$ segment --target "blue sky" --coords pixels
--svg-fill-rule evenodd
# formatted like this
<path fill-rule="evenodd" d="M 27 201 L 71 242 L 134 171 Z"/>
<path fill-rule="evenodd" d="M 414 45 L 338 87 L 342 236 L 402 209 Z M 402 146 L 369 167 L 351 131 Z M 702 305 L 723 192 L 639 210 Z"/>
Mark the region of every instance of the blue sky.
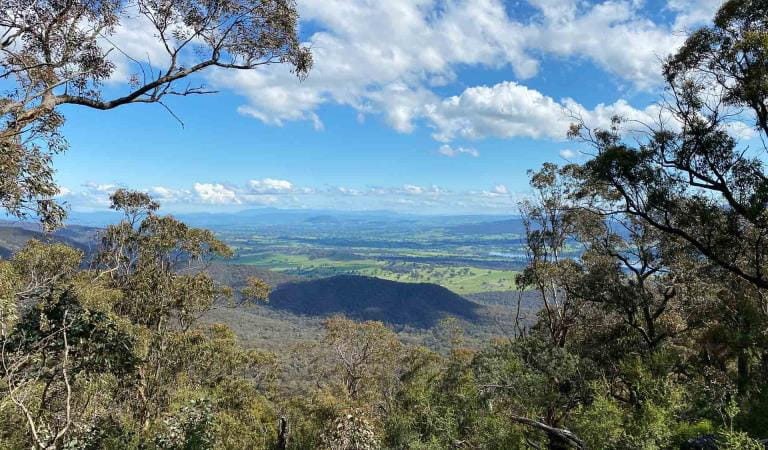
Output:
<path fill-rule="evenodd" d="M 681 44 L 684 32 L 707 22 L 720 0 L 618 0 L 599 2 L 540 0 L 519 1 L 481 0 L 299 0 L 302 39 L 312 47 L 317 66 L 302 83 L 278 65 L 250 72 L 207 71 L 194 80 L 221 91 L 216 95 L 169 99 L 168 104 L 184 123 L 184 127 L 160 105 L 130 105 L 107 112 L 67 107 L 65 131 L 71 149 L 54 159 L 63 199 L 75 210 L 104 209 L 108 193 L 121 186 L 149 191 L 170 211 L 228 211 L 267 206 L 289 208 L 380 209 L 428 213 L 511 213 L 527 188 L 526 171 L 548 161 L 579 160 L 578 146 L 564 139 L 569 121 L 565 111 L 578 111 L 591 125 L 602 126 L 614 113 L 641 119 L 653 114 L 660 87 L 658 60 Z M 113 41 L 132 56 L 163 66 L 151 36 L 138 20 L 119 28 Z M 126 60 L 116 59 L 117 70 L 105 89 L 105 98 L 126 92 L 125 78 L 136 69 Z"/>

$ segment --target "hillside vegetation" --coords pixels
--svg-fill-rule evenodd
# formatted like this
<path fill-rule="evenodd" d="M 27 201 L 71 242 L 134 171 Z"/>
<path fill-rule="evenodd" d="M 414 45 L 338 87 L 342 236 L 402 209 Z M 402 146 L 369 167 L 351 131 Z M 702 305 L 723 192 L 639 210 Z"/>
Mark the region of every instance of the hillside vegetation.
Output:
<path fill-rule="evenodd" d="M 396 325 L 407 325 L 424 328 L 430 328 L 446 317 L 453 317 L 475 322 L 479 317 L 476 311 L 478 306 L 445 288 L 436 285 L 424 283 L 401 283 L 369 277 L 346 275 L 340 275 L 318 280 L 282 284 L 269 295 L 270 305 L 275 308 L 288 310 L 294 313 L 319 316 L 329 316 L 340 314 L 359 320 L 373 320 Z"/>
<path fill-rule="evenodd" d="M 507 223 L 466 227 L 465 218 L 398 218 L 382 212 L 349 213 L 347 221 L 328 220 L 327 211 L 252 210 L 224 215 L 194 214 L 189 218 L 218 229 L 199 228 L 160 212 L 160 204 L 147 192 L 110 187 L 110 223 L 97 230 L 78 229 L 43 235 L 27 229 L 1 229 L 3 255 L 0 259 L 0 449 L 276 449 L 280 450 L 469 449 L 625 450 L 630 449 L 760 450 L 768 445 L 768 179 L 768 0 L 725 0 L 710 24 L 690 33 L 677 51 L 661 61 L 665 95 L 657 109 L 659 124 L 617 116 L 597 128 L 575 110 L 567 136 L 586 151 L 583 159 L 560 166 L 548 162 L 529 172 L 530 194 L 519 201 L 519 236 L 508 232 Z M 213 92 L 191 83 L 198 72 L 215 67 L 217 74 L 278 64 L 303 79 L 312 67 L 312 51 L 301 43 L 296 2 L 288 1 L 65 1 L 39 0 L 0 3 L 0 61 L 5 89 L 0 98 L 0 208 L 17 219 L 37 219 L 47 233 L 61 227 L 66 215 L 52 165 L 67 146 L 63 125 L 72 108 L 90 108 L 96 114 L 132 103 L 158 103 L 179 120 L 165 99 Z M 123 77 L 105 45 L 135 11 L 153 31 L 130 30 L 165 55 L 147 65 L 131 60 L 142 75 Z M 558 29 L 583 3 L 551 6 L 544 13 Z M 629 3 L 609 2 L 596 5 L 624 30 Z M 560 107 L 554 99 L 528 95 L 535 102 Z M 443 154 L 479 153 L 447 146 Z M 641 20 L 640 26 L 660 34 L 664 29 Z M 450 111 L 443 120 L 467 126 Z M 473 137 L 473 129 L 456 129 L 456 136 Z M 604 51 L 632 51 L 607 42 Z M 674 1 L 660 15 L 685 7 Z M 492 199 L 503 187 L 476 195 Z M 347 25 L 359 19 L 352 6 L 349 10 Z M 473 103 L 454 96 L 450 104 Z M 447 288 L 458 276 L 457 293 Z M 401 281 L 370 277 L 382 273 Z M 504 126 L 491 115 L 492 128 Z"/>
<path fill-rule="evenodd" d="M 72 234 L 64 232 L 57 233 L 52 235 L 16 226 L 4 226 L 0 225 L 0 257 L 7 258 L 23 248 L 30 240 L 47 241 L 62 243 L 84 251 L 88 250 L 88 245 L 77 238 L 82 238 L 82 234 L 76 233 Z"/>

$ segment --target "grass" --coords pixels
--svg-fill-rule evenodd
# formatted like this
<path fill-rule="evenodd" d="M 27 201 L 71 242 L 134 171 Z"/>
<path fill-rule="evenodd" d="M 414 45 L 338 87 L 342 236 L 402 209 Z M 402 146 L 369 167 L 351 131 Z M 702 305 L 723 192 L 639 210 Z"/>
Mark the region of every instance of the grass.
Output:
<path fill-rule="evenodd" d="M 340 260 L 328 258 L 313 258 L 306 255 L 292 254 L 265 253 L 265 254 L 243 255 L 233 262 L 240 264 L 249 264 L 267 268 L 278 271 L 325 269 L 331 268 L 340 270 L 346 272 L 366 269 L 382 265 L 384 263 L 371 259 Z"/>
<path fill-rule="evenodd" d="M 323 257 L 315 258 L 299 254 L 262 253 L 241 256 L 233 262 L 240 264 L 248 264 L 283 272 L 311 277 L 321 277 L 347 273 L 363 275 L 403 282 L 438 284 L 462 295 L 481 292 L 510 290 L 515 289 L 514 278 L 516 273 L 511 271 L 484 269 L 468 266 L 439 266 L 428 264 L 405 263 L 389 264 L 379 260 L 363 258 L 356 259 L 350 258 L 336 259 Z"/>
<path fill-rule="evenodd" d="M 419 266 L 407 273 L 394 272 L 386 269 L 376 269 L 364 271 L 361 274 L 403 282 L 431 283 L 440 285 L 462 295 L 482 292 L 511 290 L 515 289 L 514 279 L 516 272 L 508 271 L 483 269 L 467 266 L 443 267 Z"/>

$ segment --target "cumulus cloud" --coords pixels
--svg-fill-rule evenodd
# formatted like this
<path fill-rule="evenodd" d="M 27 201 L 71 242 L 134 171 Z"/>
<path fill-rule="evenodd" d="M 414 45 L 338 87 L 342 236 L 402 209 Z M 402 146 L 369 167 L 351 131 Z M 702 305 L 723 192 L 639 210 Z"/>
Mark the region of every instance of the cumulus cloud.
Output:
<path fill-rule="evenodd" d="M 509 194 L 509 191 L 506 185 L 500 184 L 497 185 L 492 188 L 492 192 L 497 193 L 495 194 L 505 195 Z"/>
<path fill-rule="evenodd" d="M 659 61 L 682 43 L 683 37 L 669 26 L 657 24 L 645 17 L 640 8 L 644 2 L 620 1 L 605 1 L 586 8 L 579 8 L 574 0 L 555 2 L 544 0 L 532 0 L 531 3 L 542 11 L 544 18 L 541 24 L 529 28 L 531 46 L 547 53 L 567 57 L 571 56 L 587 58 L 605 70 L 633 83 L 639 89 L 649 88 L 660 81 Z"/>
<path fill-rule="evenodd" d="M 723 0 L 699 0 L 695 1 L 685 0 L 668 0 L 666 8 L 676 14 L 675 21 L 671 29 L 681 32 L 688 32 L 693 28 L 711 20 L 714 14 L 723 2 Z"/>
<path fill-rule="evenodd" d="M 296 195 L 304 195 L 312 193 L 313 189 L 304 187 L 300 187 L 287 180 L 270 178 L 250 180 L 242 186 L 232 184 L 210 183 L 195 183 L 193 187 L 195 198 L 183 200 L 185 201 L 198 202 L 209 204 L 229 205 L 240 204 L 274 204 L 280 202 L 279 197 L 289 197 L 292 201 Z M 182 190 L 177 190 L 173 192 L 185 192 Z"/>
<path fill-rule="evenodd" d="M 424 192 L 424 188 L 414 185 L 407 184 L 403 186 L 403 192 L 409 195 L 420 195 Z"/>
<path fill-rule="evenodd" d="M 480 154 L 479 151 L 473 148 L 459 147 L 454 148 L 447 144 L 444 144 L 437 150 L 438 154 L 449 157 L 455 157 L 464 154 L 474 157 L 479 157 Z"/>
<path fill-rule="evenodd" d="M 293 190 L 294 186 L 290 181 L 268 178 L 261 180 L 250 180 L 247 184 L 250 192 L 261 194 L 271 194 L 289 192 Z"/>
<path fill-rule="evenodd" d="M 190 189 L 161 186 L 154 186 L 147 188 L 133 188 L 150 194 L 161 203 L 164 211 L 205 211 L 230 210 L 258 206 L 271 206 L 281 208 L 315 208 L 349 210 L 394 209 L 398 211 L 419 213 L 432 212 L 436 213 L 481 212 L 514 212 L 519 194 L 510 191 L 506 185 L 499 183 L 486 189 L 453 190 L 434 184 L 405 184 L 394 186 L 370 186 L 366 187 L 330 186 L 323 188 L 300 187 L 288 181 L 266 178 L 255 184 L 260 188 L 266 185 L 274 185 L 270 191 L 264 190 L 260 193 L 254 193 L 251 181 L 240 185 L 233 183 L 194 183 Z M 66 201 L 76 209 L 105 210 L 109 207 L 108 195 L 122 185 L 89 183 L 77 189 L 63 188 L 59 198 Z"/>
<path fill-rule="evenodd" d="M 188 189 L 175 189 L 162 186 L 154 186 L 147 189 L 145 191 L 162 204 L 171 203 L 191 202 L 195 201 L 195 193 Z"/>
<path fill-rule="evenodd" d="M 492 198 L 499 199 L 503 198 L 508 200 L 514 197 L 513 193 L 509 190 L 507 186 L 503 184 L 498 184 L 493 186 L 490 190 L 483 190 L 476 194 L 483 198 Z"/>
<path fill-rule="evenodd" d="M 353 188 L 344 186 L 336 186 L 329 188 L 329 192 L 335 194 L 339 194 L 345 196 L 357 196 L 364 195 L 364 192 L 358 189 Z"/>
<path fill-rule="evenodd" d="M 104 183 L 86 182 L 83 186 L 90 191 L 94 192 L 107 193 L 111 193 L 118 189 L 120 186 L 116 184 Z"/>
<path fill-rule="evenodd" d="M 636 88 L 648 90 L 660 82 L 659 61 L 683 42 L 682 28 L 688 28 L 710 19 L 721 1 L 715 0 L 696 2 L 669 0 L 666 8 L 675 18 L 674 23 L 657 23 L 648 18 L 640 1 L 614 0 L 591 4 L 574 0 L 527 0 L 538 13 L 524 21 L 513 17 L 502 0 L 461 0 L 446 2 L 435 0 L 393 0 L 386 2 L 350 2 L 346 0 L 300 0 L 298 4 L 302 19 L 318 29 L 306 42 L 312 47 L 316 63 L 309 78 L 299 83 L 284 67 L 276 66 L 248 72 L 214 71 L 211 78 L 218 86 L 232 89 L 248 99 L 239 111 L 269 124 L 281 125 L 288 120 L 309 120 L 319 129 L 323 125 L 316 111 L 321 105 L 329 102 L 350 106 L 362 114 L 378 113 L 398 132 L 411 132 L 419 118 L 429 115 L 424 106 L 441 101 L 432 88 L 455 82 L 458 67 L 510 68 L 517 80 L 525 80 L 539 73 L 539 59 L 546 55 L 589 61 Z M 533 132 L 529 129 L 523 135 L 549 135 L 551 130 Z M 530 92 L 520 102 L 537 100 Z"/>
<path fill-rule="evenodd" d="M 757 130 L 753 124 L 756 122 L 752 118 L 742 121 L 737 120 L 726 123 L 726 129 L 731 136 L 738 140 L 747 140 L 755 138 L 758 134 Z"/>
<path fill-rule="evenodd" d="M 231 88 L 249 100 L 239 111 L 270 124 L 280 125 L 287 120 L 311 120 L 319 129 L 322 125 L 315 111 L 323 103 L 332 102 L 353 107 L 363 113 L 382 113 L 386 121 L 398 131 L 410 132 L 424 102 L 435 98 L 429 87 L 446 83 L 455 78 L 454 66 L 459 64 L 495 66 L 511 65 L 518 76 L 526 79 L 536 73 L 537 63 L 522 51 L 522 25 L 509 21 L 503 3 L 493 0 L 446 2 L 429 1 L 395 0 L 387 2 L 350 2 L 346 0 L 303 0 L 298 3 L 302 19 L 321 29 L 309 38 L 316 63 L 309 78 L 300 83 L 281 66 L 268 67 L 263 70 L 246 72 L 214 71 L 212 79 L 218 86 Z"/>
<path fill-rule="evenodd" d="M 521 136 L 537 138 L 544 137 L 561 137 L 564 133 L 563 123 L 566 117 L 562 106 L 549 97 L 545 96 L 539 92 L 513 82 L 504 82 L 491 87 L 483 86 L 468 88 L 461 94 L 427 106 L 426 116 L 437 131 L 433 136 L 438 140 L 447 142 L 457 137 L 476 139 L 490 136 L 501 137 L 510 137 Z"/>
<path fill-rule="evenodd" d="M 514 212 L 519 196 L 509 190 L 505 184 L 497 184 L 486 190 L 452 190 L 436 185 L 421 185 L 407 184 L 402 186 L 388 187 L 372 187 L 365 189 L 336 190 L 335 192 L 348 192 L 348 196 L 358 201 L 347 204 L 365 208 L 371 205 L 377 205 L 416 212 L 435 211 L 476 211 Z M 344 200 L 335 200 L 336 204 L 345 204 Z"/>
<path fill-rule="evenodd" d="M 116 67 L 107 83 L 124 83 L 136 75 L 142 82 L 145 76 L 152 77 L 152 69 L 159 69 L 166 68 L 170 61 L 170 56 L 162 43 L 157 37 L 157 31 L 151 23 L 144 15 L 140 14 L 136 5 L 128 4 L 120 24 L 111 35 L 99 37 L 99 43 L 102 48 L 109 52 L 109 57 Z M 184 52 L 179 58 L 187 59 L 188 55 Z"/>
<path fill-rule="evenodd" d="M 434 184 L 428 185 L 405 184 L 400 186 L 385 187 L 379 186 L 370 186 L 364 189 L 342 186 L 334 186 L 325 191 L 324 194 L 349 196 L 381 197 L 394 196 L 421 197 L 436 197 L 450 195 L 451 191 L 446 188 Z"/>
<path fill-rule="evenodd" d="M 237 192 L 233 189 L 218 183 L 195 183 L 193 188 L 199 199 L 203 203 L 218 205 L 223 205 L 238 204 L 242 203 L 238 197 Z"/>
<path fill-rule="evenodd" d="M 60 187 L 57 198 L 70 204 L 90 209 L 103 209 L 108 207 L 111 203 L 109 197 L 114 191 L 123 186 L 115 183 L 106 183 L 86 182 L 76 189 L 65 187 Z"/>
<path fill-rule="evenodd" d="M 559 154 L 563 159 L 570 160 L 579 155 L 576 151 L 569 149 L 564 149 L 559 152 Z"/>
<path fill-rule="evenodd" d="M 307 195 L 315 191 L 310 188 L 300 187 L 287 180 L 271 178 L 266 178 L 259 180 L 251 180 L 242 185 L 227 183 L 196 182 L 189 188 L 178 188 L 163 186 L 154 186 L 135 189 L 149 194 L 162 205 L 173 207 L 179 205 L 213 205 L 218 206 L 227 205 L 231 206 L 242 205 L 265 205 L 282 203 L 289 204 L 297 204 L 297 196 Z M 57 197 L 79 208 L 104 208 L 110 205 L 109 196 L 119 188 L 128 188 L 122 183 L 102 183 L 88 182 L 75 189 L 66 187 L 62 187 Z"/>
<path fill-rule="evenodd" d="M 215 86 L 233 90 L 247 100 L 237 109 L 240 113 L 272 125 L 299 120 L 310 121 L 318 131 L 324 127 L 317 110 L 327 102 L 355 108 L 359 115 L 378 114 L 397 131 L 407 133 L 414 130 L 419 120 L 434 114 L 425 106 L 453 100 L 438 97 L 433 88 L 458 82 L 458 70 L 467 67 L 506 70 L 518 83 L 531 78 L 540 72 L 540 60 L 548 56 L 590 62 L 615 76 L 618 81 L 638 89 L 651 89 L 660 83 L 659 60 L 676 49 L 684 39 L 683 32 L 710 20 L 723 0 L 666 0 L 665 9 L 674 19 L 665 23 L 652 20 L 644 8 L 646 2 L 634 0 L 604 0 L 590 3 L 577 0 L 526 0 L 536 13 L 524 19 L 517 17 L 512 6 L 502 0 L 391 0 L 386 2 L 335 0 L 298 0 L 301 23 L 311 23 L 314 30 L 305 43 L 312 47 L 316 64 L 309 78 L 301 82 L 283 65 L 265 66 L 258 70 L 240 71 L 212 69 L 203 75 Z M 168 54 L 155 37 L 146 19 L 133 11 L 103 46 L 120 48 L 110 53 L 117 67 L 112 81 L 124 81 L 141 72 L 135 61 L 160 69 L 168 60 Z M 556 125 L 534 130 L 522 119 L 509 136 L 552 136 Z M 532 92 L 518 91 L 519 98 L 515 106 L 521 113 L 526 110 L 526 102 L 548 101 Z M 547 108 L 535 108 L 546 115 Z"/>
<path fill-rule="evenodd" d="M 447 142 L 459 137 L 467 139 L 528 137 L 528 138 L 564 140 L 569 126 L 574 120 L 574 116 L 578 116 L 591 126 L 604 128 L 610 125 L 611 117 L 618 115 L 630 120 L 634 120 L 648 123 L 658 119 L 659 107 L 651 106 L 643 110 L 634 109 L 626 102 L 621 100 L 609 105 L 600 104 L 589 110 L 571 99 L 565 99 L 559 102 L 537 91 L 513 82 L 503 82 L 492 86 L 470 87 L 460 94 L 426 106 L 426 117 L 435 131 L 432 136 L 439 141 Z"/>

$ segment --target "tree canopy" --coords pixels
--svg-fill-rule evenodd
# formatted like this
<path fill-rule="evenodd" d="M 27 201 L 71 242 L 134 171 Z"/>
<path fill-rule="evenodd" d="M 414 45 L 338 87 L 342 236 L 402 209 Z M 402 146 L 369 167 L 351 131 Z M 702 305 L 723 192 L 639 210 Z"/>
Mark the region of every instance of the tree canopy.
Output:
<path fill-rule="evenodd" d="M 637 124 L 617 116 L 606 130 L 575 123 L 569 134 L 595 151 L 584 164 L 546 165 L 529 172 L 531 195 L 520 204 L 526 253 L 525 269 L 516 275 L 518 288 L 536 293 L 543 303 L 532 324 L 517 320 L 513 330 L 472 349 L 463 340 L 458 319 L 440 322 L 432 348 L 406 341 L 385 323 L 332 317 L 321 322 L 316 340 L 280 345 L 278 353 L 246 347 L 228 326 L 207 321 L 211 310 L 268 300 L 270 286 L 252 277 L 239 292 L 212 279 L 207 264 L 234 254 L 216 235 L 160 213 L 160 205 L 145 193 L 119 189 L 110 198 L 123 220 L 100 231 L 98 247 L 91 255 L 63 244 L 32 241 L 0 265 L 0 448 L 78 448 L 177 449 L 240 448 L 285 449 L 514 449 L 761 449 L 768 439 L 768 221 L 764 147 L 748 149 L 736 132 L 745 129 L 768 139 L 768 1 L 727 0 L 710 25 L 692 33 L 680 50 L 666 59 L 662 68 L 666 84 L 659 124 Z M 178 81 L 208 67 L 249 70 L 265 64 L 286 63 L 300 76 L 306 75 L 312 59 L 296 38 L 296 5 L 287 1 L 69 1 L 3 2 L 0 11 L 4 77 L 16 85 L 0 105 L 4 120 L 0 134 L 0 206 L 22 218 L 31 210 L 52 227 L 62 218 L 52 177 L 51 155 L 65 148 L 59 105 L 72 104 L 103 110 L 129 103 L 161 103 L 166 96 L 208 93 L 203 87 L 179 87 Z M 131 13 L 145 18 L 168 53 L 164 71 L 133 60 L 142 71 L 129 81 L 130 95 L 103 100 L 101 86 L 115 71 L 109 37 Z"/>
<path fill-rule="evenodd" d="M 163 102 L 166 97 L 214 93 L 191 76 L 213 67 L 229 70 L 253 70 L 265 65 L 286 64 L 302 79 L 312 66 L 311 52 L 300 43 L 297 32 L 298 14 L 293 0 L 227 0 L 205 1 L 105 0 L 27 1 L 10 0 L 0 2 L 0 78 L 12 85 L 0 99 L 0 181 L 0 205 L 8 212 L 19 217 L 37 216 L 45 226 L 55 227 L 63 220 L 65 210 L 53 199 L 59 191 L 54 181 L 51 157 L 67 148 L 66 138 L 59 132 L 66 118 L 60 111 L 62 105 L 76 105 L 107 111 L 131 103 L 156 103 L 167 107 Z M 142 55 L 128 55 L 113 38 L 117 29 L 130 20 L 138 20 L 145 34 L 164 50 L 163 61 L 152 61 Z M 128 89 L 127 95 L 104 99 L 103 84 L 108 81 L 118 81 Z M 127 61 L 129 74 L 116 74 L 116 57 Z"/>

